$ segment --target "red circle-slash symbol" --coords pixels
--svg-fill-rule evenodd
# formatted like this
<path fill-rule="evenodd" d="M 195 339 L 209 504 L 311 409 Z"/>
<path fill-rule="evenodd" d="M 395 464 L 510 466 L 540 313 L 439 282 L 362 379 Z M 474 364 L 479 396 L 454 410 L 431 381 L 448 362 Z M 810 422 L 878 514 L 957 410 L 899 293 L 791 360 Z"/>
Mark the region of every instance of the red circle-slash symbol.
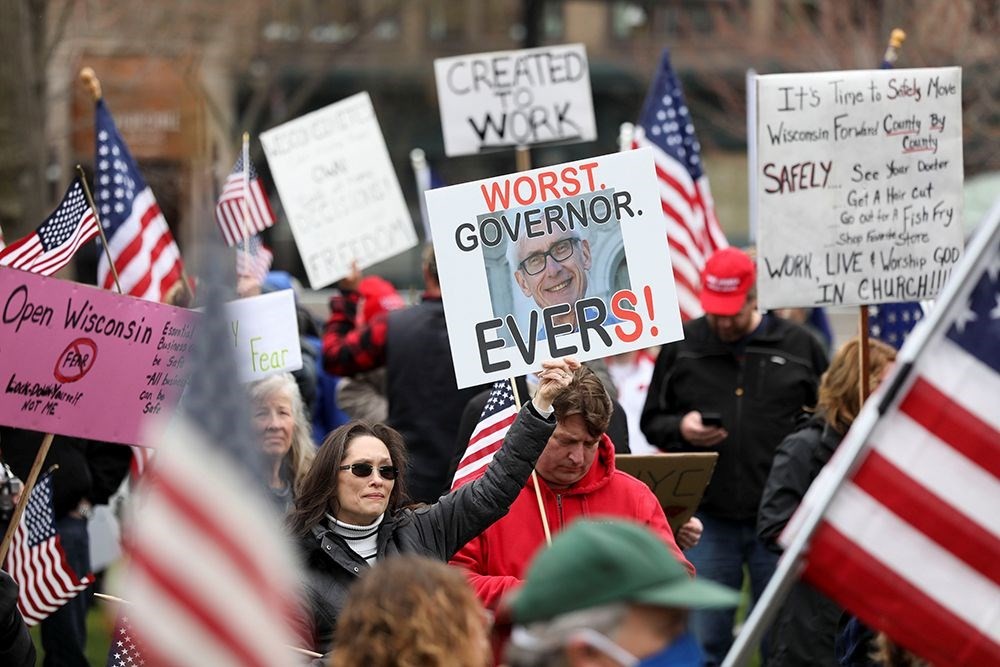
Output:
<path fill-rule="evenodd" d="M 54 371 L 54 377 L 59 381 L 65 383 L 75 382 L 83 378 L 93 366 L 97 355 L 97 347 L 93 340 L 86 338 L 79 338 L 70 343 L 67 347 L 58 357 Z"/>

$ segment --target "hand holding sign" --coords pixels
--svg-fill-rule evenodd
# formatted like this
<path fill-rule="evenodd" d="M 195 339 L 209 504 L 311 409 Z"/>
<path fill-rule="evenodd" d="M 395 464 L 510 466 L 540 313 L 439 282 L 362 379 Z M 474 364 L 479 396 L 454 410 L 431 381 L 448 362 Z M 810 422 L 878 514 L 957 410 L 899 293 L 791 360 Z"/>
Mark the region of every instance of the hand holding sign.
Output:
<path fill-rule="evenodd" d="M 546 411 L 551 408 L 553 400 L 569 385 L 573 378 L 574 371 L 582 365 L 572 356 L 559 359 L 542 362 L 543 370 L 539 373 L 540 383 L 537 392 L 533 400 L 539 410 Z"/>

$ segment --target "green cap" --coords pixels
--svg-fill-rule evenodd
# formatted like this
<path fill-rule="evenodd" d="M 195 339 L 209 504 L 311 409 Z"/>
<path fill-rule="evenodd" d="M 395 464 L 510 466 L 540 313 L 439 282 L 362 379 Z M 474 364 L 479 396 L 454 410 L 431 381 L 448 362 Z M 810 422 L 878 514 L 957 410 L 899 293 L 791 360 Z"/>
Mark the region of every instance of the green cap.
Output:
<path fill-rule="evenodd" d="M 573 611 L 611 603 L 630 602 L 657 606 L 695 609 L 733 607 L 739 602 L 739 592 L 707 580 L 690 578 L 686 570 L 658 537 L 641 525 L 610 519 L 601 521 L 579 520 L 554 539 L 552 545 L 534 558 L 523 585 L 512 594 L 511 609 L 514 622 L 524 624 L 545 620 Z"/>

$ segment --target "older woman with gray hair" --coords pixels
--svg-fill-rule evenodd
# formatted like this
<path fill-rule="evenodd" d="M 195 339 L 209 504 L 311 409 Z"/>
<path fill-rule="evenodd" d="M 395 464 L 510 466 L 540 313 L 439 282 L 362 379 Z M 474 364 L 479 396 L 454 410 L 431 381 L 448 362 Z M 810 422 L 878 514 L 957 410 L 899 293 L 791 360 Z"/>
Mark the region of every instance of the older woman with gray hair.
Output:
<path fill-rule="evenodd" d="M 316 448 L 312 440 L 303 402 L 297 383 L 291 373 L 280 373 L 249 384 L 249 391 L 254 429 L 258 436 L 269 467 L 268 485 L 275 503 L 282 511 L 288 511 L 292 506 L 302 480 L 312 464 Z"/>

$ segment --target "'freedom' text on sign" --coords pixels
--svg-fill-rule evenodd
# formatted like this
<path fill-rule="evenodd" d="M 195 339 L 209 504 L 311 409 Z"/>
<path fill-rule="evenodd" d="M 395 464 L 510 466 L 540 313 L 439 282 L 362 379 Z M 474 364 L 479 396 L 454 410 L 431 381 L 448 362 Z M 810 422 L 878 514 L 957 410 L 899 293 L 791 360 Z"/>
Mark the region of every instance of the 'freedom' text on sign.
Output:
<path fill-rule="evenodd" d="M 353 260 L 363 269 L 415 246 L 417 238 L 368 93 L 360 93 L 262 133 L 260 138 L 312 288 L 321 288 L 349 274 Z"/>

